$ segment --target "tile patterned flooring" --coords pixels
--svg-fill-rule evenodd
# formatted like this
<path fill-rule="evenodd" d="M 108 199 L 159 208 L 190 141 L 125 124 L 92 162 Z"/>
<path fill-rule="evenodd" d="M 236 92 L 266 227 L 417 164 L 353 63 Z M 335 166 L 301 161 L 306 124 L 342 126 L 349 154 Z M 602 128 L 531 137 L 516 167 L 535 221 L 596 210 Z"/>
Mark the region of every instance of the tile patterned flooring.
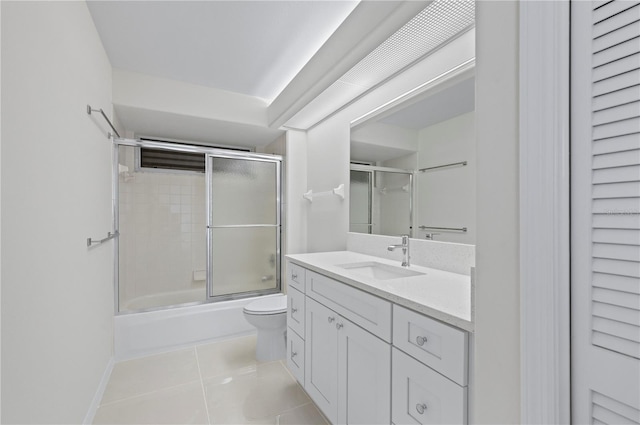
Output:
<path fill-rule="evenodd" d="M 285 367 L 284 361 L 260 363 L 255 360 L 256 336 L 248 336 L 121 362 L 115 365 L 98 410 L 94 419 L 94 424 L 290 424 L 328 425 L 323 416 Z"/>

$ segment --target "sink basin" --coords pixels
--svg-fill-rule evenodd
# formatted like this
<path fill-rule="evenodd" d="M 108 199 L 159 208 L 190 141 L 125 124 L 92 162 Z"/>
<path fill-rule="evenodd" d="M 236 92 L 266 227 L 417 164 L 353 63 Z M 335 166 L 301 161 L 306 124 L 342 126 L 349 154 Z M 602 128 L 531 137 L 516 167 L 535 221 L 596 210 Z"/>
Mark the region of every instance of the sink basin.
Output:
<path fill-rule="evenodd" d="M 349 270 L 364 276 L 380 280 L 386 280 L 423 275 L 426 273 L 420 272 L 401 267 L 393 266 L 373 261 L 365 262 L 343 264 L 337 266 L 344 269 Z"/>

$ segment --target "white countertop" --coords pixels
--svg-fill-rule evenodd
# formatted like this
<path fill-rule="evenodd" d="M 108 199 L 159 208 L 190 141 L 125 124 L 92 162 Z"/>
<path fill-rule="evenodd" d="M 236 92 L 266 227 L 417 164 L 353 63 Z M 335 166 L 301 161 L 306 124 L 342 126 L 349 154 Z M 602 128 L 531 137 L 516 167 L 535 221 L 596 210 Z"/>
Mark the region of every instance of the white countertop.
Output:
<path fill-rule="evenodd" d="M 397 304 L 439 320 L 469 332 L 473 332 L 474 327 L 471 317 L 471 281 L 470 276 L 419 266 L 410 266 L 409 269 L 424 273 L 423 275 L 385 280 L 379 280 L 338 266 L 350 263 L 373 261 L 394 266 L 400 266 L 399 262 L 349 251 L 335 251 L 330 252 L 299 254 L 290 255 L 286 256 L 291 262 Z"/>

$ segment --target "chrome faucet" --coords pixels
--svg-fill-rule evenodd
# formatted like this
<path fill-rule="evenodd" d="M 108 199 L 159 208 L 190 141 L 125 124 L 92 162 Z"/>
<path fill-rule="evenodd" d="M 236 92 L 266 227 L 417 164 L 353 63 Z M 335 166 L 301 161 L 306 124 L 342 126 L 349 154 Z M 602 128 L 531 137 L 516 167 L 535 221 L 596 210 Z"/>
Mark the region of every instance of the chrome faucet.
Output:
<path fill-rule="evenodd" d="M 403 256 L 403 260 L 401 265 L 404 267 L 410 267 L 410 252 L 409 235 L 402 235 L 402 243 L 398 245 L 390 245 L 387 247 L 388 251 L 393 251 L 397 248 L 402 248 Z"/>

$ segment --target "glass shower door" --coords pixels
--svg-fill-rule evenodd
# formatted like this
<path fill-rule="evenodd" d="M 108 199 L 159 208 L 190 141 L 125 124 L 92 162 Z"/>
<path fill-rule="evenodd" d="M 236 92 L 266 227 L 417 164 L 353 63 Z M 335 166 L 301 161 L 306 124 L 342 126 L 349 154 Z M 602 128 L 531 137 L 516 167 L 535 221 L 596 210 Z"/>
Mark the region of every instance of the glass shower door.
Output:
<path fill-rule="evenodd" d="M 280 274 L 280 161 L 257 156 L 251 157 L 207 155 L 208 212 L 207 216 L 208 240 L 208 297 L 218 299 L 243 297 L 259 293 L 275 292 L 279 290 Z"/>
<path fill-rule="evenodd" d="M 350 173 L 350 228 L 350 232 L 365 233 L 372 234 L 372 179 L 373 173 L 370 171 L 365 171 L 351 170 Z"/>

